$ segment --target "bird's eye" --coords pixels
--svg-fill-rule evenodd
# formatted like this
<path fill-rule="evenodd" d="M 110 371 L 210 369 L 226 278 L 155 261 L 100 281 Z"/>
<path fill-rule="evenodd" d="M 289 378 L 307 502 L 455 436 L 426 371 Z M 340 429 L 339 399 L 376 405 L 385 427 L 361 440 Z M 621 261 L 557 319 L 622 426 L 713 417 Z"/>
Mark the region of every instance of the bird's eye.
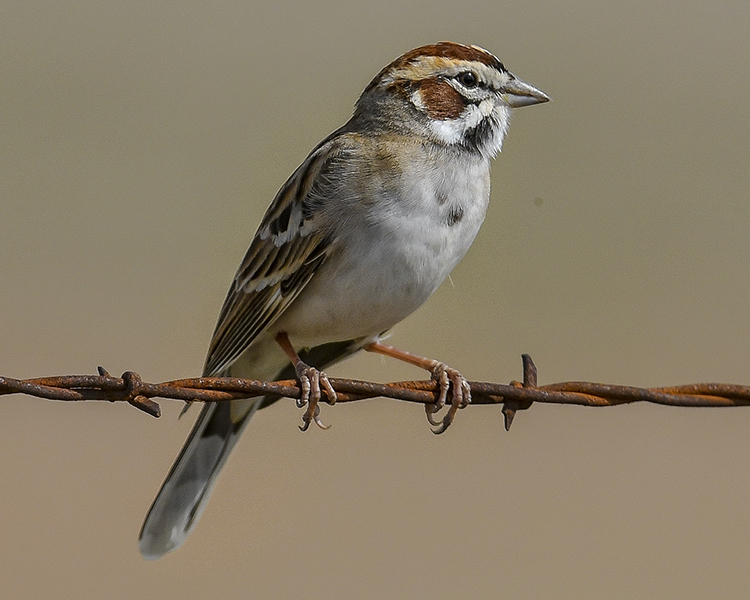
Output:
<path fill-rule="evenodd" d="M 471 71 L 467 71 L 457 75 L 456 78 L 464 87 L 468 88 L 472 88 L 477 86 L 478 82 L 477 76 Z"/>

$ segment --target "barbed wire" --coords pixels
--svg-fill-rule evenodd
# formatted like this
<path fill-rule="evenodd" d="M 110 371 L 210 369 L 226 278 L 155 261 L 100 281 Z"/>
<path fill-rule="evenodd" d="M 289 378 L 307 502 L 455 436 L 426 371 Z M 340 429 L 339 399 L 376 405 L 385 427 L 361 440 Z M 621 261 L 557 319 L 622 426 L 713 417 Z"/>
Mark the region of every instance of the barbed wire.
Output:
<path fill-rule="evenodd" d="M 100 366 L 97 375 L 71 375 L 20 380 L 0 376 L 0 395 L 19 393 L 51 400 L 72 401 L 104 400 L 112 402 L 124 401 L 157 418 L 161 413 L 160 405 L 152 398 L 176 399 L 191 402 L 213 402 L 262 396 L 300 398 L 301 390 L 295 380 L 269 382 L 237 378 L 205 377 L 175 380 L 155 384 L 144 382 L 136 372 L 128 371 L 115 378 Z M 512 381 L 508 384 L 471 382 L 472 405 L 503 404 L 505 428 L 509 429 L 517 411 L 527 409 L 535 402 L 600 407 L 642 402 L 671 406 L 696 407 L 750 406 L 750 386 L 714 383 L 701 383 L 667 387 L 647 388 L 576 381 L 537 386 L 537 369 L 530 356 L 523 354 L 523 382 Z M 429 380 L 381 383 L 341 378 L 329 378 L 337 394 L 337 402 L 349 402 L 382 397 L 434 406 L 439 394 L 439 383 Z"/>

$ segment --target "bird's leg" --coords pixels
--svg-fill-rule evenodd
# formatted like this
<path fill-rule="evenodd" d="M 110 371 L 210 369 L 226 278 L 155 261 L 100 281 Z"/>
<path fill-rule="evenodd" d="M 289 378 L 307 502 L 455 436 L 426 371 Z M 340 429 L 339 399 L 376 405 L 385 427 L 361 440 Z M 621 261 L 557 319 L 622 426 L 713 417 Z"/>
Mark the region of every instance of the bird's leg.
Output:
<path fill-rule="evenodd" d="M 363 346 L 366 351 L 382 354 L 414 365 L 429 371 L 433 380 L 438 382 L 440 387 L 439 396 L 435 403 L 424 405 L 428 421 L 436 428 L 432 431 L 437 434 L 443 433 L 451 424 L 458 409 L 466 407 L 471 401 L 471 389 L 465 378 L 456 370 L 439 361 L 415 355 L 378 342 L 373 342 Z M 449 389 L 451 391 L 450 408 L 441 421 L 436 421 L 433 417 L 446 403 Z"/>
<path fill-rule="evenodd" d="M 296 405 L 301 408 L 307 405 L 308 407 L 303 416 L 303 425 L 299 428 L 305 432 L 313 420 L 322 430 L 330 427 L 323 424 L 319 418 L 320 410 L 318 404 L 321 398 L 321 385 L 325 390 L 328 404 L 334 404 L 337 396 L 325 373 L 304 363 L 300 358 L 284 331 L 276 335 L 275 340 L 287 355 L 294 366 L 296 375 L 301 387 L 301 394 Z"/>

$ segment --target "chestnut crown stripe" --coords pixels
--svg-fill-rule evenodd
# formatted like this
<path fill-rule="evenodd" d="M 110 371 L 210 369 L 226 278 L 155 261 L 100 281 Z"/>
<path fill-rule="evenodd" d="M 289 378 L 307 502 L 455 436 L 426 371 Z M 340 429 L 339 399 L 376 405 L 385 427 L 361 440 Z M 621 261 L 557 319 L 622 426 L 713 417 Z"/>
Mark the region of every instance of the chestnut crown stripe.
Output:
<path fill-rule="evenodd" d="M 491 53 L 477 46 L 470 46 L 449 42 L 440 42 L 436 44 L 422 46 L 414 49 L 401 56 L 382 69 L 378 74 L 368 85 L 364 91 L 363 96 L 380 82 L 387 73 L 401 69 L 423 57 L 432 57 L 463 61 L 478 62 L 493 68 L 501 72 L 506 72 L 504 65 Z"/>
<path fill-rule="evenodd" d="M 478 62 L 496 69 L 501 72 L 506 70 L 503 64 L 494 55 L 487 51 L 476 46 L 468 46 L 451 42 L 441 42 L 436 44 L 423 46 L 408 52 L 391 63 L 385 70 L 401 67 L 421 57 L 430 56 L 458 60 Z"/>

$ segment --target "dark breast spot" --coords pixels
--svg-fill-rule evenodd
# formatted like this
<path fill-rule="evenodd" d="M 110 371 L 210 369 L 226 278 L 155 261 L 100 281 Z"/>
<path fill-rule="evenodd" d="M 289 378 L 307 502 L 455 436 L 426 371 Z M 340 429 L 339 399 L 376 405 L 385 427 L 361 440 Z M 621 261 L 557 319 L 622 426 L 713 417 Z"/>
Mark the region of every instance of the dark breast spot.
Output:
<path fill-rule="evenodd" d="M 460 206 L 454 206 L 448 213 L 445 221 L 448 226 L 453 226 L 460 222 L 464 215 L 463 207 L 462 209 Z"/>

